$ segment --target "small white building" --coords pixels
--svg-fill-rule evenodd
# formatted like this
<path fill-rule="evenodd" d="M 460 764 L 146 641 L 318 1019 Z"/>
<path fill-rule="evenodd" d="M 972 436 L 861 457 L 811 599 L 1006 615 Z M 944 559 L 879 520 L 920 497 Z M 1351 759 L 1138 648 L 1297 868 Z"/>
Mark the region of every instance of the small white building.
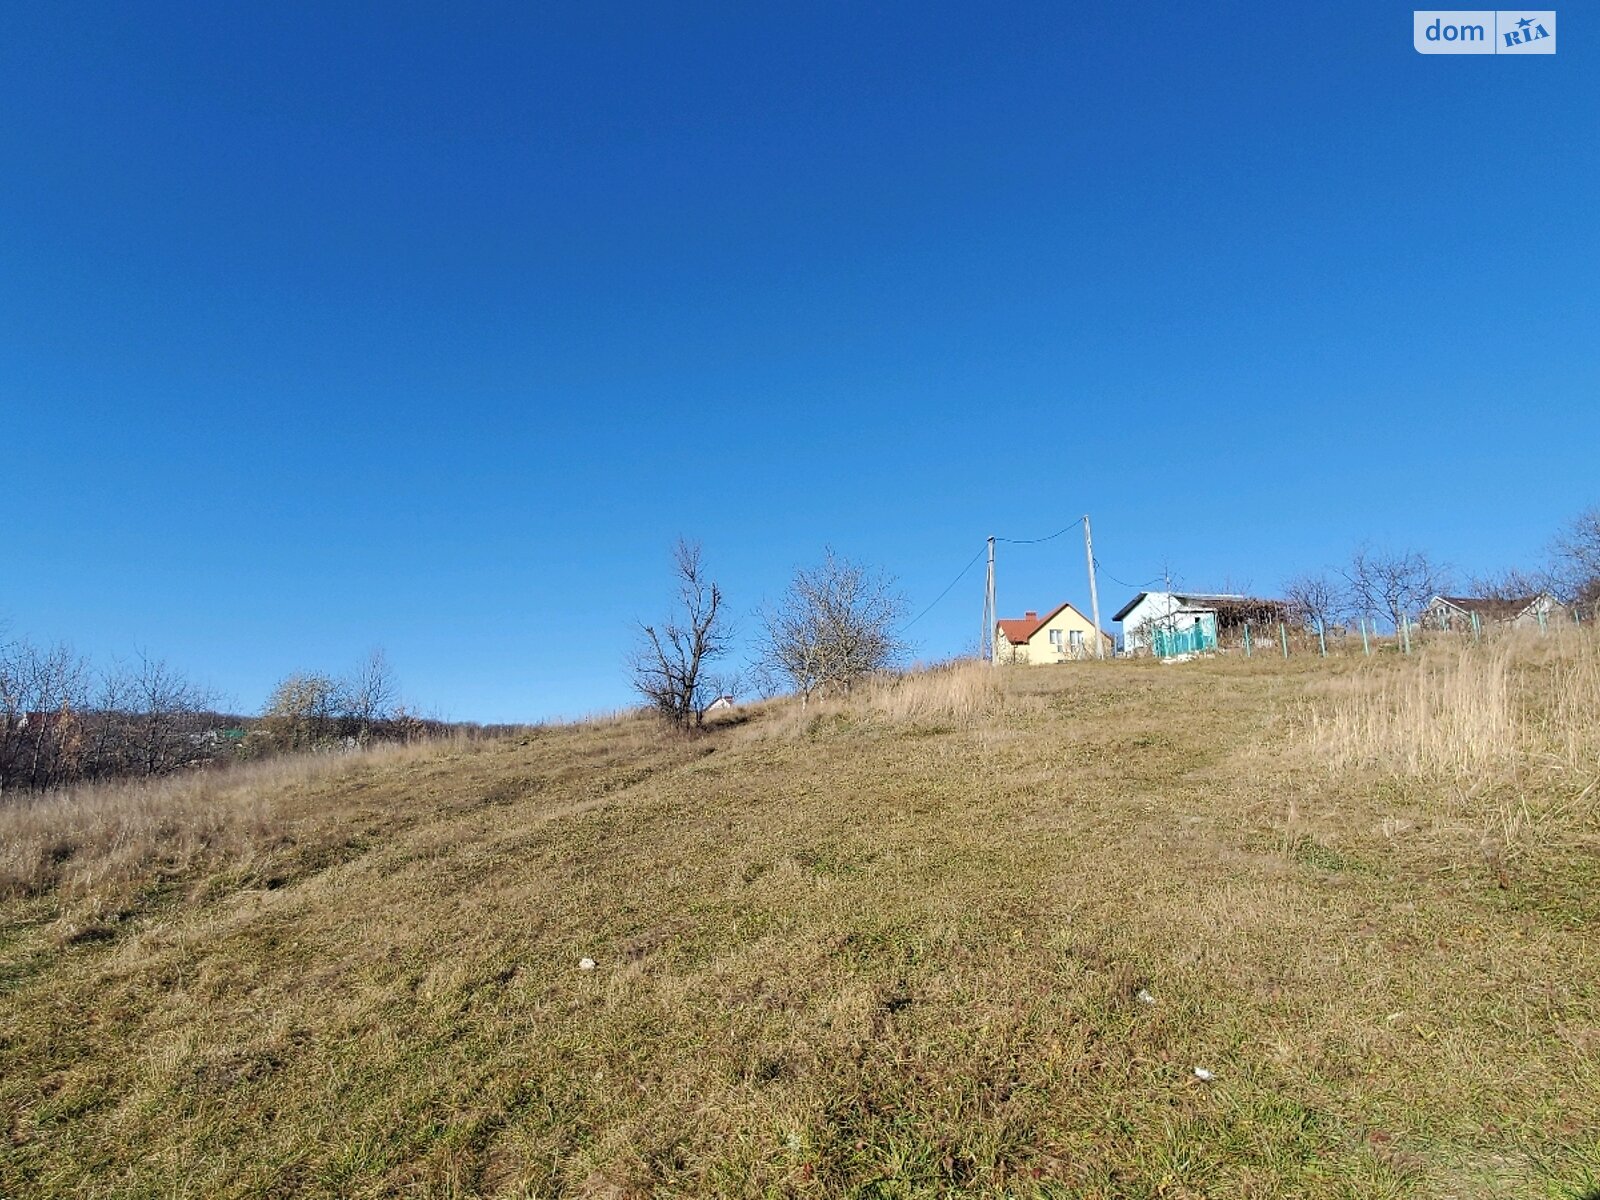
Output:
<path fill-rule="evenodd" d="M 1123 626 L 1123 654 L 1132 654 L 1153 652 L 1164 655 L 1172 653 L 1190 653 L 1216 648 L 1218 624 L 1216 601 L 1243 601 L 1244 596 L 1185 594 L 1166 592 L 1141 592 L 1112 617 Z"/>
<path fill-rule="evenodd" d="M 1112 617 L 1123 625 L 1123 654 L 1154 653 L 1160 657 L 1216 650 L 1223 639 L 1233 642 L 1244 637 L 1252 626 L 1259 634 L 1293 618 L 1287 605 L 1279 600 L 1228 593 L 1204 593 L 1141 592 Z"/>

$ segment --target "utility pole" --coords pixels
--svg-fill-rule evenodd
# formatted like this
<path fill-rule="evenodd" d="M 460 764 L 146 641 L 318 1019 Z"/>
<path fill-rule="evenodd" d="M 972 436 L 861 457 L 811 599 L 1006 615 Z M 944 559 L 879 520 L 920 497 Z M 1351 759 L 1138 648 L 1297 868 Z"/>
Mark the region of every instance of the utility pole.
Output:
<path fill-rule="evenodd" d="M 1101 632 L 1095 564 L 1092 546 L 1092 534 L 1089 515 L 1085 514 L 1083 518 L 1084 535 L 1092 616 L 1094 626 L 1096 658 L 1104 659 L 1103 637 Z"/>
<path fill-rule="evenodd" d="M 996 650 L 995 633 L 997 618 L 995 595 L 995 537 L 991 536 L 987 539 L 988 555 L 985 607 L 986 612 L 984 633 L 985 643 L 989 648 L 989 659 L 991 667 L 998 666 Z"/>

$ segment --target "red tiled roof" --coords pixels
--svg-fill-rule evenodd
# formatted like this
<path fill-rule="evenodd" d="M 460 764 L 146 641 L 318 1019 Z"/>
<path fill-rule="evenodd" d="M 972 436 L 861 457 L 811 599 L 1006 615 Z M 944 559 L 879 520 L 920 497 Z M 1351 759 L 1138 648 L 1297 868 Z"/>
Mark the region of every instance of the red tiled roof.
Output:
<path fill-rule="evenodd" d="M 998 622 L 998 626 L 1003 636 L 1014 645 L 1024 644 L 1040 626 L 1043 622 L 1036 619 L 1032 620 L 1020 619 L 1003 619 Z"/>

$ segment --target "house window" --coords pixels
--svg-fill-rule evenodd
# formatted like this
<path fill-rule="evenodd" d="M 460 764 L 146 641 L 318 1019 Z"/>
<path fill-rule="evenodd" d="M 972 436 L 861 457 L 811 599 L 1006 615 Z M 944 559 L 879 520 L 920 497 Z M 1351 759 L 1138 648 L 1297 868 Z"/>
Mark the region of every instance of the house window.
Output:
<path fill-rule="evenodd" d="M 1053 629 L 1049 631 L 1049 637 L 1050 643 L 1055 649 L 1060 650 L 1062 645 L 1062 631 L 1058 629 Z"/>
<path fill-rule="evenodd" d="M 1070 633 L 1070 646 L 1075 652 L 1083 649 L 1084 637 L 1082 630 L 1072 630 Z"/>

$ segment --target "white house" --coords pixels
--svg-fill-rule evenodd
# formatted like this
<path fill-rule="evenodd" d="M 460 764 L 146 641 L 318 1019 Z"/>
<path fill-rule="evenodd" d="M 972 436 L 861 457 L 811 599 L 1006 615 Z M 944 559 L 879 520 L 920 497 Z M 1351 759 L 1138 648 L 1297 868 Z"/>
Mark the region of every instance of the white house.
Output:
<path fill-rule="evenodd" d="M 1141 592 L 1112 617 L 1123 625 L 1123 654 L 1152 652 L 1161 657 L 1217 649 L 1220 636 L 1239 637 L 1248 625 L 1264 631 L 1290 619 L 1289 610 L 1283 601 L 1235 594 L 1203 593 Z"/>
<path fill-rule="evenodd" d="M 1217 601 L 1244 601 L 1244 596 L 1215 594 L 1185 594 L 1166 592 L 1142 592 L 1114 615 L 1113 620 L 1123 624 L 1123 653 L 1128 654 L 1153 651 L 1161 656 L 1216 648 L 1218 628 Z"/>

